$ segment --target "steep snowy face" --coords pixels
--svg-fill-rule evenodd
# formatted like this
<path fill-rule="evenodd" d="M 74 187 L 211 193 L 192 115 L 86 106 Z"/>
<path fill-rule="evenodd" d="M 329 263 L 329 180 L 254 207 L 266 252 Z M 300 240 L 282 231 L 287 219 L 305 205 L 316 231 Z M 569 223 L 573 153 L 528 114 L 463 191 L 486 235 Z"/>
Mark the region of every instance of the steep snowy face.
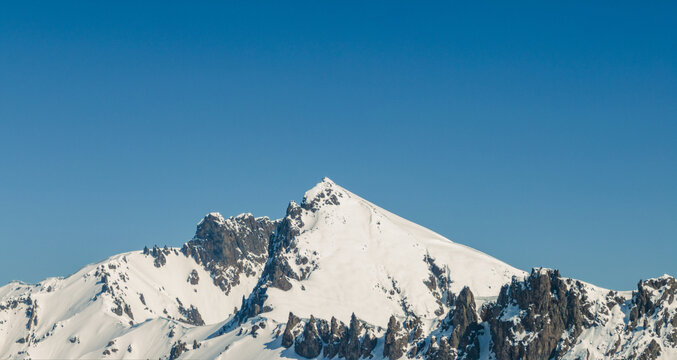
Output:
<path fill-rule="evenodd" d="M 327 319 L 334 316 L 347 324 L 353 312 L 365 322 L 385 326 L 392 315 L 403 317 L 412 316 L 430 320 L 440 317 L 447 311 L 451 301 L 450 294 L 459 292 L 466 285 L 480 298 L 496 296 L 502 285 L 509 282 L 513 276 L 523 277 L 525 273 L 485 254 L 452 242 L 433 232 L 382 209 L 339 186 L 326 178 L 305 194 L 301 205 L 291 203 L 271 243 L 271 258 L 255 299 L 259 310 L 268 310 L 267 317 L 282 322 L 286 320 L 290 311 L 302 317 L 314 316 Z M 250 315 L 258 313 L 250 310 Z"/>

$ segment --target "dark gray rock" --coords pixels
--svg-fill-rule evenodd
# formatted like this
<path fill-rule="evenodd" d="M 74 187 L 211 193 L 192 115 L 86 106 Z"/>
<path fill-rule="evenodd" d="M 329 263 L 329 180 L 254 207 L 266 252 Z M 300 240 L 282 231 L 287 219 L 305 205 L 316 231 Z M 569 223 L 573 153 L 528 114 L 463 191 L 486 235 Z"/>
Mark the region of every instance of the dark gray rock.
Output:
<path fill-rule="evenodd" d="M 31 330 L 33 326 L 37 326 L 38 322 L 37 309 L 38 308 L 37 301 L 30 301 L 32 305 L 27 307 L 26 314 L 28 318 L 28 323 L 27 321 L 26 328 L 27 330 Z"/>
<path fill-rule="evenodd" d="M 334 184 L 330 181 L 326 181 L 326 177 L 323 181 L 324 188 L 317 194 L 312 198 L 304 198 L 301 205 L 303 209 L 313 212 L 315 212 L 320 209 L 321 206 L 328 205 L 340 205 L 340 201 L 339 199 L 343 197 L 343 193 L 342 193 L 336 189 Z"/>
<path fill-rule="evenodd" d="M 294 349 L 296 353 L 306 358 L 314 358 L 321 354 L 323 344 L 318 332 L 315 318 L 311 315 L 310 319 L 305 325 L 304 330 L 300 337 L 296 339 Z"/>
<path fill-rule="evenodd" d="M 157 245 L 154 245 L 153 249 L 150 251 L 150 255 L 154 258 L 154 266 L 159 268 L 160 267 L 166 264 L 166 254 L 160 249 L 159 249 Z"/>
<path fill-rule="evenodd" d="M 192 285 L 197 285 L 199 282 L 199 275 L 197 271 L 198 270 L 193 269 L 189 275 L 187 281 Z"/>
<path fill-rule="evenodd" d="M 343 358 L 349 360 L 355 360 L 361 358 L 374 358 L 373 352 L 377 345 L 378 340 L 372 328 L 362 322 L 353 314 L 349 328 L 333 317 L 329 322 L 322 319 L 317 319 L 313 316 L 304 324 L 301 332 L 301 319 L 290 313 L 282 338 L 282 346 L 289 348 L 293 343 L 296 354 L 308 358 L 313 358 L 322 355 L 327 358 Z"/>
<path fill-rule="evenodd" d="M 570 348 L 584 328 L 591 326 L 591 320 L 594 316 L 589 312 L 589 305 L 585 304 L 585 295 L 580 282 L 566 281 L 561 278 L 557 270 L 542 270 L 534 269 L 528 278 L 524 281 L 513 279 L 512 283 L 502 288 L 496 303 L 489 306 L 482 318 L 491 325 L 492 348 L 498 360 L 518 359 L 543 359 L 558 358 Z M 525 332 L 533 334 L 533 339 L 527 344 L 515 340 L 512 335 Z M 518 317 L 515 322 L 503 319 L 502 314 L 514 313 Z M 565 330 L 568 334 L 567 338 L 574 341 L 562 340 Z"/>
<path fill-rule="evenodd" d="M 191 304 L 189 308 L 185 308 L 179 299 L 176 299 L 179 304 L 179 312 L 185 319 L 179 319 L 179 321 L 196 326 L 200 326 L 205 325 L 205 323 L 201 316 L 201 315 L 197 308 Z"/>
<path fill-rule="evenodd" d="M 323 340 L 326 344 L 324 348 L 324 357 L 332 358 L 338 355 L 341 344 L 344 338 L 348 336 L 348 330 L 344 323 L 339 321 L 334 317 L 332 317 L 329 323 L 329 327 L 328 329 L 324 326 L 320 327 L 321 335 Z"/>
<path fill-rule="evenodd" d="M 404 355 L 408 344 L 407 342 L 408 338 L 407 334 L 402 327 L 399 321 L 392 315 L 389 320 L 385 336 L 384 343 L 383 358 L 398 359 Z"/>
<path fill-rule="evenodd" d="M 170 353 L 169 360 L 174 360 L 178 359 L 180 355 L 188 351 L 188 349 L 185 342 L 180 341 L 179 339 L 172 347 L 170 351 Z"/>
<path fill-rule="evenodd" d="M 292 346 L 296 337 L 294 333 L 294 329 L 300 321 L 300 319 L 290 312 L 288 319 L 282 338 L 282 347 L 288 348 Z"/>
<path fill-rule="evenodd" d="M 357 318 L 354 313 L 351 316 L 350 326 L 348 330 L 347 335 L 342 339 L 338 353 L 340 358 L 342 357 L 348 360 L 356 360 L 362 355 L 361 348 L 360 334 L 362 331 L 362 326 Z"/>
<path fill-rule="evenodd" d="M 378 340 L 376 336 L 371 329 L 367 328 L 362 338 L 361 349 L 361 356 L 364 358 L 372 358 L 373 356 L 372 352 L 375 348 L 378 342 Z"/>
<path fill-rule="evenodd" d="M 431 343 L 436 345 L 431 345 L 426 355 L 426 360 L 456 360 L 456 352 L 449 344 L 446 337 L 442 337 L 437 345 L 435 342 L 435 337 L 431 338 Z"/>
<path fill-rule="evenodd" d="M 465 348 L 467 345 L 469 333 L 475 330 L 479 327 L 478 322 L 478 318 L 473 294 L 468 287 L 464 287 L 455 300 L 452 308 L 445 319 L 442 326 L 443 329 L 450 328 L 451 332 L 449 339 L 449 345 L 453 348 Z"/>
<path fill-rule="evenodd" d="M 663 277 L 658 279 L 654 279 L 638 282 L 638 290 L 633 293 L 632 306 L 629 315 L 629 323 L 627 327 L 629 331 L 636 329 L 640 321 L 656 314 L 667 305 L 672 303 L 677 296 L 677 280 L 672 277 Z M 652 290 L 661 290 L 661 297 L 657 299 L 652 299 Z M 662 323 L 667 326 L 667 320 Z"/>
<path fill-rule="evenodd" d="M 219 286 L 227 295 L 233 286 L 240 284 L 240 276 L 253 276 L 258 275 L 251 264 L 265 264 L 268 258 L 268 249 L 270 238 L 278 225 L 278 221 L 270 221 L 267 217 L 255 218 L 250 214 L 245 214 L 225 219 L 218 214 L 214 213 L 207 215 L 198 225 L 194 238 L 183 246 L 181 251 L 184 255 L 194 258 L 197 263 L 202 265 L 212 276 L 214 284 Z"/>
<path fill-rule="evenodd" d="M 658 358 L 661 354 L 661 348 L 659 344 L 653 339 L 652 340 L 646 349 L 642 353 L 638 358 L 638 360 L 654 360 Z"/>

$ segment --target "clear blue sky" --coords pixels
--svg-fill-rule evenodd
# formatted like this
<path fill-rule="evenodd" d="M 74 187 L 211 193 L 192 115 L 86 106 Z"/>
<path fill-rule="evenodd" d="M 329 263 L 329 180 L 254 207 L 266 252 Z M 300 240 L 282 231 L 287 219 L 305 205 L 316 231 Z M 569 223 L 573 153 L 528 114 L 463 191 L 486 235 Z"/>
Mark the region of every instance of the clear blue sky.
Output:
<path fill-rule="evenodd" d="M 178 246 L 191 238 L 197 221 L 210 210 L 232 215 L 244 212 L 281 218 L 289 200 L 297 200 L 324 175 L 384 208 L 523 269 L 539 266 L 561 268 L 562 274 L 616 289 L 632 289 L 639 279 L 677 272 L 677 5 L 670 1 L 623 3 L 556 2 L 490 3 L 292 2 L 249 2 L 245 5 L 115 2 L 114 6 L 88 0 L 78 3 L 16 1 L 0 4 L 0 284 L 15 278 L 33 283 L 47 276 L 66 275 L 91 262 L 153 244 Z"/>

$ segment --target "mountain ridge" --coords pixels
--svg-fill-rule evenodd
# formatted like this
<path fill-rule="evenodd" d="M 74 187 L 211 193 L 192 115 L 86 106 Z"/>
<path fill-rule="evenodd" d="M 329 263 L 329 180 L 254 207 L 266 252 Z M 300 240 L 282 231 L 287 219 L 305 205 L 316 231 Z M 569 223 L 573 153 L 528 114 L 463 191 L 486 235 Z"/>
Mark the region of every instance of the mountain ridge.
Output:
<path fill-rule="evenodd" d="M 154 247 L 115 255 L 64 278 L 48 278 L 36 284 L 12 282 L 0 287 L 0 358 L 260 358 L 360 358 L 477 359 L 674 358 L 677 354 L 677 281 L 668 275 L 639 282 L 633 293 L 608 290 L 581 281 L 561 277 L 557 270 L 538 268 L 527 273 L 479 251 L 451 241 L 434 232 L 382 209 L 325 178 L 305 193 L 301 204 L 291 201 L 283 218 L 275 220 L 246 213 L 226 218 L 219 213 L 208 213 L 197 225 L 195 236 L 181 247 Z"/>

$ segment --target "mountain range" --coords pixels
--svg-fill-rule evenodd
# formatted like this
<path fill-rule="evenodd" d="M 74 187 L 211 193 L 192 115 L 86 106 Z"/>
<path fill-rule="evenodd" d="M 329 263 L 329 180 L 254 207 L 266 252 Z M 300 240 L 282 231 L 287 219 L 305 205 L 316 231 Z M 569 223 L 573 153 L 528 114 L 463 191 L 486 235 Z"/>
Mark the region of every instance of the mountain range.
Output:
<path fill-rule="evenodd" d="M 195 236 L 180 247 L 154 246 L 113 256 L 98 263 L 88 265 L 68 277 L 48 278 L 36 284 L 13 282 L 0 287 L 0 359 L 281 359 L 406 359 L 677 359 L 677 279 L 668 275 L 638 282 L 636 291 L 614 291 L 560 275 L 558 270 L 539 268 L 523 271 L 481 252 L 455 242 L 385 210 L 325 178 L 305 194 L 301 203 L 289 202 L 284 218 L 276 220 L 245 214 L 227 218 L 218 213 L 209 213 L 198 223 Z"/>

